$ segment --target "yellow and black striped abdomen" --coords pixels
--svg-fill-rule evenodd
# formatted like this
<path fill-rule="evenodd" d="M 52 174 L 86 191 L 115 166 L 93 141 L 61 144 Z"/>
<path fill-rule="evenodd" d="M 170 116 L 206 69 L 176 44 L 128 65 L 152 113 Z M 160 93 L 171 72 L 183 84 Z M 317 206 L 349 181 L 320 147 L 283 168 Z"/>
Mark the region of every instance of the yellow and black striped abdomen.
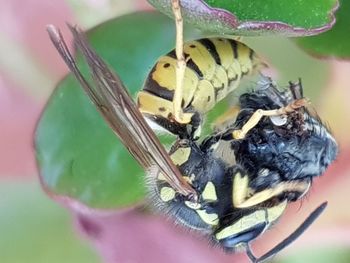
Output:
<path fill-rule="evenodd" d="M 217 38 L 195 40 L 184 44 L 184 51 L 186 62 L 186 67 L 184 79 L 182 108 L 186 112 L 197 112 L 200 114 L 204 114 L 213 108 L 216 103 L 226 97 L 226 95 L 237 87 L 242 76 L 250 74 L 257 71 L 264 64 L 257 56 L 254 51 L 242 43 L 232 39 Z M 166 118 L 170 118 L 173 114 L 173 106 L 172 101 L 176 84 L 176 60 L 175 49 L 166 55 L 161 57 L 152 69 L 145 82 L 143 89 L 138 95 L 138 102 L 140 111 L 145 114 Z"/>

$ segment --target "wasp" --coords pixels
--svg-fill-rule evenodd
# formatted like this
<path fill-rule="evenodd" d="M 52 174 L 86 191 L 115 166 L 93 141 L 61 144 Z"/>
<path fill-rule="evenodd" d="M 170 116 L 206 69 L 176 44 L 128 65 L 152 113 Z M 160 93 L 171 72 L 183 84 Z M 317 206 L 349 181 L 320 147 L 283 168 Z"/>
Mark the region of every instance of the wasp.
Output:
<path fill-rule="evenodd" d="M 273 256 L 303 233 L 324 210 L 326 203 L 321 205 L 288 237 L 258 259 L 251 251 L 249 244 L 263 233 L 281 217 L 288 203 L 302 198 L 308 191 L 315 176 L 320 176 L 334 159 L 337 153 L 337 144 L 325 125 L 305 108 L 301 83 L 290 83 L 290 90 L 280 91 L 272 80 L 265 77 L 258 83 L 255 91 L 241 95 L 239 104 L 240 110 L 236 118 L 215 129 L 213 133 L 200 142 L 194 136 L 201 123 L 194 124 L 193 116 L 200 116 L 210 110 L 214 104 L 231 90 L 231 84 L 235 82 L 233 75 L 237 76 L 236 82 L 243 74 L 254 70 L 259 63 L 251 49 L 233 40 L 208 39 L 190 42 L 188 48 L 193 50 L 190 56 L 189 67 L 185 69 L 185 82 L 189 81 L 190 88 L 185 85 L 183 109 L 191 109 L 187 113 L 193 114 L 187 123 L 177 122 L 170 117 L 173 112 L 166 102 L 171 100 L 171 92 L 174 88 L 174 61 L 170 53 L 157 62 L 138 97 L 138 106 L 131 98 L 119 77 L 109 69 L 106 64 L 89 45 L 83 33 L 75 27 L 70 27 L 74 37 L 74 43 L 81 52 L 89 65 L 94 83 L 90 84 L 81 73 L 59 30 L 52 26 L 47 26 L 51 40 L 70 69 L 104 118 L 132 155 L 144 168 L 149 177 L 150 193 L 157 201 L 157 206 L 171 215 L 174 221 L 192 230 L 197 230 L 226 251 L 231 253 L 243 247 L 252 262 L 261 262 Z M 178 136 L 169 153 L 165 149 L 147 123 L 145 117 L 168 123 L 162 126 Z M 210 79 L 207 71 L 201 79 L 194 69 L 196 64 L 202 73 L 204 65 L 214 63 L 216 71 L 212 71 L 213 75 Z M 226 69 L 231 68 L 232 76 L 223 68 L 217 67 L 219 57 L 222 62 L 226 60 Z M 209 93 L 211 104 L 207 107 L 202 103 L 194 103 L 202 100 L 204 96 L 207 100 Z M 235 48 L 245 50 L 245 55 L 234 57 Z M 207 56 L 197 58 L 197 50 L 206 50 Z M 164 73 L 170 80 L 162 79 L 161 71 L 171 69 L 169 73 Z M 234 55 L 230 58 L 224 57 L 225 51 Z M 192 125 L 194 129 L 179 127 L 182 125 Z M 153 100 L 155 108 L 145 104 Z M 239 58 L 244 59 L 246 63 L 240 63 Z M 165 112 L 161 109 L 164 101 Z M 212 47 L 216 45 L 216 55 Z M 202 85 L 207 85 L 205 89 L 201 90 Z M 209 57 L 213 61 L 206 61 Z"/>

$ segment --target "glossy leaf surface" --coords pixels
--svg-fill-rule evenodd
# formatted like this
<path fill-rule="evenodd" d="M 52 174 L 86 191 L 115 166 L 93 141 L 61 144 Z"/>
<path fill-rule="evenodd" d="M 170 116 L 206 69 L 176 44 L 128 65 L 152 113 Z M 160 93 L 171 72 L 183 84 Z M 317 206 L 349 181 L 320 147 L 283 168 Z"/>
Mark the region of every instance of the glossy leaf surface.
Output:
<path fill-rule="evenodd" d="M 198 27 L 204 30 L 214 32 L 218 34 L 231 34 L 257 36 L 258 35 L 273 35 L 296 36 L 314 35 L 329 30 L 332 26 L 334 22 L 334 13 L 338 4 L 337 0 L 302 0 L 298 1 L 280 0 L 267 0 L 263 1 L 249 0 L 181 0 L 183 16 L 185 21 Z M 155 7 L 166 14 L 172 17 L 171 0 L 147 0 Z"/>
<path fill-rule="evenodd" d="M 343 59 L 350 59 L 350 18 L 349 14 L 350 8 L 350 1 L 341 0 L 339 10 L 336 14 L 336 23 L 332 29 L 326 32 L 316 36 L 300 38 L 296 39 L 296 41 L 300 46 L 313 55 L 320 57 L 335 57 Z"/>

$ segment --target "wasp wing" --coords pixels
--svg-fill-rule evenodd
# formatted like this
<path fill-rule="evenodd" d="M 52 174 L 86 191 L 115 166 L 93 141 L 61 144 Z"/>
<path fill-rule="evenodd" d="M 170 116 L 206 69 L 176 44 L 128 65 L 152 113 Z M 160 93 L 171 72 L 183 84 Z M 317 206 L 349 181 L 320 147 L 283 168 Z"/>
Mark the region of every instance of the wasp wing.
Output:
<path fill-rule="evenodd" d="M 169 183 L 175 190 L 184 195 L 189 196 L 196 197 L 195 191 L 182 177 L 178 169 L 174 164 L 154 133 L 148 125 L 117 75 L 111 71 L 104 61 L 100 58 L 90 46 L 82 32 L 75 27 L 69 26 L 74 38 L 74 43 L 77 49 L 79 49 L 86 60 L 89 66 L 95 85 L 90 85 L 80 71 L 64 40 L 60 31 L 50 24 L 47 30 L 52 41 L 58 51 L 85 91 L 101 113 L 107 122 L 128 150 L 141 165 L 148 171 L 156 169 L 160 172 L 167 178 Z"/>

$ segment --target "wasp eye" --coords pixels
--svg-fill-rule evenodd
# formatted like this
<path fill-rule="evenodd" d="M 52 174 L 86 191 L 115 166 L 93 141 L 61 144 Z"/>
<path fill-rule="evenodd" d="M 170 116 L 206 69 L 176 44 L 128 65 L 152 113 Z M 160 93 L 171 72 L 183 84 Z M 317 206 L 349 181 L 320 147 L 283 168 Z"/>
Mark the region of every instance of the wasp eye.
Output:
<path fill-rule="evenodd" d="M 271 116 L 270 119 L 272 123 L 276 126 L 282 126 L 286 124 L 287 122 L 287 116 L 285 115 L 281 115 L 277 116 Z"/>

